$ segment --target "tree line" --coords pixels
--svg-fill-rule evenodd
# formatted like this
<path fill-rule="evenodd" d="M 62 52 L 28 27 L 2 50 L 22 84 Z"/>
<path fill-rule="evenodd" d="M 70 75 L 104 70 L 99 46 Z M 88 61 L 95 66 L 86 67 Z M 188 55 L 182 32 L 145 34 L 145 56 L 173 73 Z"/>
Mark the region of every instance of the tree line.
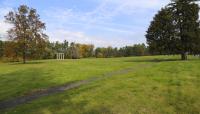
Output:
<path fill-rule="evenodd" d="M 150 55 L 148 51 L 148 47 L 143 44 L 136 44 L 132 46 L 127 46 L 119 48 L 115 47 L 115 48 L 108 46 L 110 47 L 99 47 L 95 48 L 94 45 L 90 44 L 83 44 L 71 42 L 70 44 L 67 40 L 66 42 L 66 40 L 62 42 L 49 42 L 48 40 L 46 41 L 45 41 L 41 47 L 37 47 L 29 48 L 26 52 L 26 59 L 32 60 L 32 59 L 36 60 L 37 59 L 56 59 L 56 54 L 59 53 L 64 53 L 65 55 L 65 59 L 72 59 L 89 58 L 93 57 L 100 58 L 122 57 L 139 56 L 141 56 Z M 0 58 L 3 58 L 9 61 L 19 61 L 23 59 L 23 52 L 20 51 L 20 48 L 18 48 L 18 44 L 16 42 L 10 41 L 1 41 L 0 39 Z"/>
<path fill-rule="evenodd" d="M 127 46 L 119 48 L 114 48 L 110 47 L 104 48 L 96 48 L 95 51 L 95 57 L 100 58 L 118 57 L 123 57 L 138 56 L 143 56 L 150 55 L 148 47 L 144 44 L 135 44 L 132 46 Z"/>

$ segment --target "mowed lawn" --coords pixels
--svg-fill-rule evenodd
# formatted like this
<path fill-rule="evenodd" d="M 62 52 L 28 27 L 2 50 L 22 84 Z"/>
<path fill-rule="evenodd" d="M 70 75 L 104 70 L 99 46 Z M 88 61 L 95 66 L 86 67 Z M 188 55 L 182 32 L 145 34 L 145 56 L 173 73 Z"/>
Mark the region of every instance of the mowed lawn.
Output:
<path fill-rule="evenodd" d="M 50 60 L 28 62 L 28 64 L 10 63 L 0 63 L 0 101 L 14 98 L 18 96 L 23 96 L 38 90 L 56 86 L 87 79 L 94 77 L 104 77 L 104 74 L 128 68 L 134 68 L 122 74 L 121 74 L 99 80 L 65 92 L 44 97 L 24 105 L 17 106 L 16 108 L 5 110 L 0 113 L 13 114 L 139 114 L 143 113 L 148 114 L 174 114 L 179 113 L 196 114 L 200 114 L 200 59 L 191 56 L 189 61 L 179 61 L 180 56 L 152 56 L 150 57 L 135 57 L 121 58 L 99 59 L 91 59 L 69 60 L 62 61 Z"/>

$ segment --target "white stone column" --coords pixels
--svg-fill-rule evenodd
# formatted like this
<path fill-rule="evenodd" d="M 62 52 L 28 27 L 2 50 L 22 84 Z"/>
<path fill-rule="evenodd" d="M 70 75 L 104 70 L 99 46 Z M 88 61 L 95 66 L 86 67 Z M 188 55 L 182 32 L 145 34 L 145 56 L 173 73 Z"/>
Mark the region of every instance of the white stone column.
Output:
<path fill-rule="evenodd" d="M 65 58 L 65 57 L 64 53 L 58 53 L 56 54 L 57 58 L 56 56 L 57 60 L 64 60 Z"/>

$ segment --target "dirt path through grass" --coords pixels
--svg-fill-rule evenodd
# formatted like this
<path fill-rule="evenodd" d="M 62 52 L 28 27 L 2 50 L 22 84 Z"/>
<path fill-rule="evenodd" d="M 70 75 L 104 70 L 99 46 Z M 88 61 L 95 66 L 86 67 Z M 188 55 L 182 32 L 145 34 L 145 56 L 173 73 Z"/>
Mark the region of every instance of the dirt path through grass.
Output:
<path fill-rule="evenodd" d="M 123 69 L 121 70 L 115 71 L 108 73 L 104 74 L 101 76 L 96 77 L 85 80 L 75 82 L 67 83 L 67 84 L 55 87 L 48 88 L 46 89 L 42 89 L 31 93 L 25 96 L 23 96 L 17 97 L 13 99 L 0 102 L 0 110 L 4 110 L 9 108 L 13 108 L 19 105 L 25 104 L 37 99 L 41 98 L 42 97 L 52 95 L 58 93 L 59 93 L 72 89 L 79 87 L 83 85 L 85 85 L 95 81 L 102 80 L 106 78 L 118 75 L 121 75 L 126 74 L 130 72 L 140 70 L 142 67 L 142 69 L 150 67 L 154 66 L 153 65 L 149 65 L 142 64 L 135 66 L 135 67 Z"/>

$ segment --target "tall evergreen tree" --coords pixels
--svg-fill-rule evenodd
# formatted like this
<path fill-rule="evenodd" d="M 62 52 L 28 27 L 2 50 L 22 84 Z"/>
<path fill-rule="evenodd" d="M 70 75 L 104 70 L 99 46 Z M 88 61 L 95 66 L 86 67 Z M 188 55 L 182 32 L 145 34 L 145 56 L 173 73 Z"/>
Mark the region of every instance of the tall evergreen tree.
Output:
<path fill-rule="evenodd" d="M 175 41 L 175 37 L 174 39 L 175 33 L 175 27 L 173 23 L 173 18 L 172 14 L 168 8 L 167 7 L 162 9 L 157 13 L 159 14 L 156 14 L 152 22 L 151 23 L 150 27 L 149 27 L 146 35 L 148 46 L 149 44 L 150 51 L 154 54 L 167 54 L 174 53 L 176 50 L 175 45 L 176 47 Z"/>
<path fill-rule="evenodd" d="M 196 39 L 199 39 L 198 35 L 199 25 L 199 20 L 198 22 L 199 16 L 199 8 L 198 4 L 194 3 L 199 0 L 172 0 L 172 2 L 169 6 L 171 9 L 173 13 L 174 21 L 176 24 L 177 41 L 178 49 L 179 52 L 182 56 L 182 60 L 186 60 L 187 58 L 187 53 L 189 52 L 193 53 L 195 50 L 196 45 L 200 45 L 200 43 L 195 41 L 199 41 Z"/>
<path fill-rule="evenodd" d="M 198 22 L 199 16 L 199 8 L 198 4 L 194 3 L 199 0 L 172 0 L 172 2 L 166 7 L 160 11 L 158 13 L 155 17 L 150 26 L 147 32 L 146 38 L 151 50 L 156 50 L 161 52 L 162 55 L 163 51 L 166 54 L 173 54 L 171 53 L 181 54 L 181 59 L 183 60 L 187 60 L 187 53 L 192 53 L 196 52 L 198 48 L 196 48 L 200 45 L 199 38 L 199 20 Z"/>

